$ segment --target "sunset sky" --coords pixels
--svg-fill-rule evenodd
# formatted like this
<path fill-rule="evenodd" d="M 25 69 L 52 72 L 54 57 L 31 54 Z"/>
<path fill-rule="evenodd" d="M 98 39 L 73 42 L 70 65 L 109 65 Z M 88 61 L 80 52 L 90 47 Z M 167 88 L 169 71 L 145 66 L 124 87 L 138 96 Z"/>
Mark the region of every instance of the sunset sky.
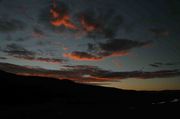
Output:
<path fill-rule="evenodd" d="M 171 90 L 180 89 L 180 6 L 180 0 L 0 0 L 0 69 L 14 73 L 24 75 L 44 76 L 62 79 L 69 79 L 78 82 L 86 83 L 123 89 L 144 90 Z"/>

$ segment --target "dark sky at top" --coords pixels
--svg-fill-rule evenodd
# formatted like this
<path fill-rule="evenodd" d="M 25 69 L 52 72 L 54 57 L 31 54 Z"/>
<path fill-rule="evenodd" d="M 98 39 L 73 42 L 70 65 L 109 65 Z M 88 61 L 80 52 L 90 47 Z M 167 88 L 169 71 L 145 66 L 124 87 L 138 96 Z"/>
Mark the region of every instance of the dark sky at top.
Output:
<path fill-rule="evenodd" d="M 68 78 L 79 82 L 92 83 L 99 85 L 130 89 L 135 89 L 139 90 L 180 89 L 180 81 L 179 77 L 180 73 L 180 38 L 180 0 L 92 0 L 0 0 L 0 68 L 15 73 L 27 75 L 38 75 L 49 76 L 59 78 Z"/>

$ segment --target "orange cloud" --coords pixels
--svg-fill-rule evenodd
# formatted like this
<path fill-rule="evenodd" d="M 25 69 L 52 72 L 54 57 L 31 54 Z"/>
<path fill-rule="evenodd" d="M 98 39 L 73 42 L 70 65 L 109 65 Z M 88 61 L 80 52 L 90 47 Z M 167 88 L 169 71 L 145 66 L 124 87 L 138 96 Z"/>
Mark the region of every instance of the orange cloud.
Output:
<path fill-rule="evenodd" d="M 58 26 L 56 27 L 61 26 L 65 26 L 65 27 L 70 29 L 77 30 L 78 29 L 70 20 L 69 21 L 70 17 L 66 15 L 67 16 L 64 16 L 61 18 L 56 19 L 51 21 L 51 24 L 54 26 Z"/>
<path fill-rule="evenodd" d="M 53 21 L 52 19 L 50 22 L 53 26 L 60 27 L 58 26 L 63 26 L 69 29 L 76 30 L 78 29 L 76 25 L 71 22 L 71 19 L 69 15 L 65 9 L 64 11 L 59 9 L 58 10 L 55 0 L 53 0 L 53 7 L 50 11 Z"/>
<path fill-rule="evenodd" d="M 59 17 L 59 13 L 56 11 L 52 9 L 51 8 L 50 13 L 51 13 L 53 18 L 58 18 Z"/>
<path fill-rule="evenodd" d="M 96 31 L 97 25 L 95 24 L 91 23 L 88 21 L 82 16 L 80 20 L 80 22 L 85 31 L 90 32 L 94 31 L 95 29 Z"/>
<path fill-rule="evenodd" d="M 86 52 L 75 51 L 71 53 L 66 53 L 65 52 L 64 57 L 75 60 L 86 61 L 97 61 L 102 60 L 109 57 L 111 57 L 124 56 L 128 55 L 128 52 L 114 52 L 111 54 L 105 54 L 101 53 L 97 54 L 93 54 Z"/>
<path fill-rule="evenodd" d="M 107 57 L 114 57 L 123 56 L 127 56 L 129 53 L 126 51 L 121 51 L 119 52 L 114 52 L 109 56 Z"/>
<path fill-rule="evenodd" d="M 82 52 L 76 52 L 78 51 L 71 53 L 65 53 L 64 56 L 65 57 L 75 60 L 86 61 L 95 61 L 102 60 L 102 58 L 88 53 Z"/>

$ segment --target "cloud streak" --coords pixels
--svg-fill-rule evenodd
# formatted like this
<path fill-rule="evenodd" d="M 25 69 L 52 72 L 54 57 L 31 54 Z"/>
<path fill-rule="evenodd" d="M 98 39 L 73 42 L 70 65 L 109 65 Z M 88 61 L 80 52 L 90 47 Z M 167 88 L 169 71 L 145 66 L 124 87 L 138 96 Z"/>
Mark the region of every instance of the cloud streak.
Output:
<path fill-rule="evenodd" d="M 49 58 L 37 57 L 39 58 L 35 58 L 31 59 L 31 61 L 35 61 L 48 63 L 55 64 L 61 64 L 66 62 L 66 60 L 62 59 L 60 59 L 56 58 L 58 59 L 53 58 Z"/>
<path fill-rule="evenodd" d="M 158 37 L 166 37 L 170 36 L 171 32 L 170 34 L 170 31 L 163 29 L 153 28 L 148 30 L 154 35 Z"/>
<path fill-rule="evenodd" d="M 14 32 L 19 30 L 23 30 L 26 26 L 26 24 L 25 23 L 21 21 L 16 19 L 4 18 L 1 17 L 0 20 L 0 32 L 6 33 L 9 32 Z"/>
<path fill-rule="evenodd" d="M 39 28 L 35 27 L 33 29 L 32 36 L 35 38 L 45 38 L 46 36 L 47 35 L 43 32 L 44 31 Z"/>
<path fill-rule="evenodd" d="M 151 43 L 150 41 L 146 42 L 135 41 L 126 39 L 112 39 L 110 40 L 109 40 L 104 43 L 91 44 L 90 42 L 88 45 L 88 51 L 90 52 L 85 52 L 75 51 L 71 53 L 67 53 L 63 55 L 66 57 L 75 60 L 83 60 L 96 61 L 104 59 L 109 57 L 126 56 L 127 56 L 132 49 L 142 47 L 147 45 Z"/>
<path fill-rule="evenodd" d="M 0 60 L 6 60 L 8 58 L 4 57 L 0 57 Z"/>
<path fill-rule="evenodd" d="M 180 64 L 177 62 L 169 62 L 165 63 L 161 62 L 156 62 L 148 65 L 155 68 L 158 68 L 166 66 L 175 66 Z"/>
<path fill-rule="evenodd" d="M 85 10 L 80 13 L 79 14 L 79 20 L 83 29 L 87 32 L 87 37 L 100 39 L 99 38 L 99 37 L 110 38 L 114 38 L 117 32 L 119 27 L 124 21 L 123 17 L 119 14 L 118 14 L 112 9 L 99 10 L 100 11 L 89 9 L 91 10 L 87 9 L 89 10 Z"/>
<path fill-rule="evenodd" d="M 17 44 L 11 43 L 13 44 L 9 44 L 7 45 L 5 50 L 2 50 L 3 52 L 8 54 L 10 56 L 20 59 L 21 59 L 37 62 L 41 62 L 55 64 L 64 63 L 67 61 L 61 58 L 54 58 L 40 57 L 38 56 L 37 58 L 37 53 L 32 51 L 30 51 L 21 46 Z"/>
<path fill-rule="evenodd" d="M 123 80 L 131 78 L 142 79 L 163 78 L 166 78 L 180 76 L 180 71 L 178 70 L 164 70 L 148 72 L 143 71 L 139 71 L 121 72 L 115 72 L 101 69 L 96 66 L 82 65 L 78 65 L 74 66 L 66 65 L 60 70 L 48 70 L 40 68 L 31 68 L 23 66 L 19 66 L 5 63 L 0 63 L 0 69 L 10 72 L 23 75 L 32 76 L 36 76 L 51 77 L 59 79 L 67 79 L 79 82 L 99 82 L 110 81 Z"/>
<path fill-rule="evenodd" d="M 14 43 L 10 44 L 9 43 L 3 51 L 4 52 L 11 56 L 18 57 L 31 57 L 35 55 L 35 52 L 30 51 L 26 49 L 22 46 L 18 45 Z"/>

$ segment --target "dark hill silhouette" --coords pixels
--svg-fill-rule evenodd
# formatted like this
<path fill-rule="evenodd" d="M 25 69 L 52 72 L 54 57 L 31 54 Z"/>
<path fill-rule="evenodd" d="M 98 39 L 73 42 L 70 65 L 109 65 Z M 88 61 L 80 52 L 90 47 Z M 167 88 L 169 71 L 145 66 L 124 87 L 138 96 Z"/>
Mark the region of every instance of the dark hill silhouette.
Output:
<path fill-rule="evenodd" d="M 98 116 L 102 117 L 113 116 L 123 116 L 127 112 L 129 116 L 132 114 L 141 114 L 141 112 L 152 113 L 152 112 L 164 115 L 167 114 L 178 115 L 177 111 L 180 109 L 180 91 L 141 91 L 123 90 L 112 88 L 108 88 L 96 86 L 75 83 L 72 81 L 64 79 L 65 80 L 60 80 L 51 78 L 35 77 L 31 77 L 21 76 L 1 71 L 0 70 L 0 115 L 2 119 L 6 118 L 9 119 L 13 118 L 24 119 L 37 119 L 41 118 L 46 119 L 58 119 L 62 117 L 79 116 L 77 117 L 85 116 L 92 117 L 96 118 Z M 169 113 L 163 113 L 167 111 Z"/>

